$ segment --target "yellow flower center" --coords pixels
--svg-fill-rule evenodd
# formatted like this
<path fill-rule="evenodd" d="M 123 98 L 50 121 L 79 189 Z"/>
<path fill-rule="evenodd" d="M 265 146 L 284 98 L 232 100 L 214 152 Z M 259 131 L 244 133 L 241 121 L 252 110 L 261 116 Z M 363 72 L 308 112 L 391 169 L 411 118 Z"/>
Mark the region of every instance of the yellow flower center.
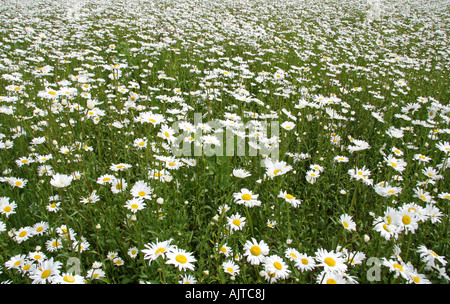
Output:
<path fill-rule="evenodd" d="M 386 217 L 387 223 L 389 226 L 391 223 L 391 217 L 389 216 Z"/>
<path fill-rule="evenodd" d="M 170 135 L 166 130 L 165 135 L 168 139 L 170 136 Z"/>
<path fill-rule="evenodd" d="M 6 208 L 5 206 L 3 210 L 8 213 L 13 209 L 9 206 L 6 206 Z"/>
<path fill-rule="evenodd" d="M 232 273 L 233 273 L 233 269 L 230 267 L 228 267 L 227 270 L 227 272 Z"/>
<path fill-rule="evenodd" d="M 63 279 L 65 282 L 70 283 L 74 283 L 75 281 L 75 277 L 71 275 L 66 275 Z"/>
<path fill-rule="evenodd" d="M 401 265 L 397 264 L 393 264 L 393 267 L 399 270 L 399 271 L 403 271 L 403 267 Z"/>
<path fill-rule="evenodd" d="M 142 197 L 146 195 L 147 194 L 143 191 L 140 191 L 139 193 L 138 191 L 138 195 Z"/>
<path fill-rule="evenodd" d="M 241 197 L 242 199 L 248 201 L 252 199 L 252 198 L 250 194 L 246 193 L 245 195 L 244 193 Z"/>
<path fill-rule="evenodd" d="M 138 209 L 138 205 L 136 204 L 132 204 L 131 207 L 133 209 Z"/>
<path fill-rule="evenodd" d="M 301 261 L 303 265 L 308 265 L 309 263 L 308 259 L 304 258 L 302 258 Z"/>
<path fill-rule="evenodd" d="M 43 271 L 41 275 L 41 278 L 44 279 L 45 279 L 51 275 L 51 270 L 46 269 L 48 270 Z"/>
<path fill-rule="evenodd" d="M 414 276 L 413 279 L 415 283 L 420 283 L 420 277 L 416 276 Z"/>
<path fill-rule="evenodd" d="M 21 263 L 21 261 L 19 260 L 15 262 L 14 265 L 15 266 L 19 266 Z"/>
<path fill-rule="evenodd" d="M 158 248 L 155 252 L 155 254 L 161 254 L 165 252 L 165 248 Z"/>
<path fill-rule="evenodd" d="M 274 171 L 274 175 L 276 175 L 280 172 L 282 171 L 278 169 Z"/>
<path fill-rule="evenodd" d="M 335 280 L 331 278 L 327 280 L 326 283 L 329 284 L 337 284 L 336 280 Z"/>
<path fill-rule="evenodd" d="M 343 222 L 343 226 L 346 228 L 350 227 L 349 226 L 349 224 L 347 222 Z"/>
<path fill-rule="evenodd" d="M 336 261 L 332 258 L 330 257 L 328 257 L 324 259 L 324 263 L 331 267 L 334 267 L 336 265 Z"/>
<path fill-rule="evenodd" d="M 295 199 L 293 198 L 295 197 L 290 194 L 286 194 L 286 198 L 289 199 Z"/>
<path fill-rule="evenodd" d="M 23 231 L 19 233 L 19 237 L 24 237 L 27 233 L 27 231 Z"/>
<path fill-rule="evenodd" d="M 234 225 L 239 226 L 241 223 L 242 222 L 238 219 L 234 219 L 233 222 Z"/>
<path fill-rule="evenodd" d="M 281 270 L 282 268 L 282 267 L 281 263 L 277 262 L 274 262 L 273 265 L 277 270 Z"/>
<path fill-rule="evenodd" d="M 256 246 L 252 246 L 252 248 L 250 250 L 251 254 L 255 256 L 259 256 L 261 254 L 261 250 L 260 247 L 259 247 L 255 245 Z"/>
<path fill-rule="evenodd" d="M 402 223 L 405 225 L 409 225 L 411 223 L 411 219 L 408 215 L 404 215 L 402 218 Z"/>
<path fill-rule="evenodd" d="M 183 255 L 177 255 L 175 259 L 176 259 L 176 261 L 182 264 L 185 264 L 187 262 L 187 258 Z"/>

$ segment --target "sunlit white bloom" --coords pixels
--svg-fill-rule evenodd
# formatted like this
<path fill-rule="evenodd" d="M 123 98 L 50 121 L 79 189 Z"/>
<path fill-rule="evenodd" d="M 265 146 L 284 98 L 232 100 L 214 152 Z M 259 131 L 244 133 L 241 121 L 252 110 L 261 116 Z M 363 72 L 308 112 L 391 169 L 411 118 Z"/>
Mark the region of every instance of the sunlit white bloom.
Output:
<path fill-rule="evenodd" d="M 240 269 L 238 265 L 232 260 L 227 260 L 222 263 L 222 267 L 224 272 L 229 274 L 233 276 L 237 275 L 240 273 Z"/>
<path fill-rule="evenodd" d="M 156 238 L 156 242 L 150 243 L 148 243 L 144 245 L 146 249 L 140 250 L 145 254 L 143 259 L 147 260 L 151 260 L 148 262 L 150 263 L 155 260 L 159 257 L 166 258 L 167 253 L 175 249 L 176 247 L 175 245 L 171 245 L 172 239 L 171 239 L 164 241 L 159 241 Z"/>
<path fill-rule="evenodd" d="M 195 266 L 192 264 L 197 261 L 194 257 L 193 254 L 186 251 L 182 249 L 176 248 L 167 253 L 167 260 L 166 264 L 171 264 L 175 266 L 179 271 L 188 269 L 194 271 Z"/>
<path fill-rule="evenodd" d="M 130 164 L 124 163 L 121 163 L 117 164 L 112 164 L 109 169 L 113 171 L 124 171 L 132 167 Z"/>
<path fill-rule="evenodd" d="M 446 266 L 447 262 L 445 257 L 439 255 L 434 251 L 430 249 L 429 249 L 424 245 L 420 245 L 419 247 L 418 245 L 417 253 L 419 253 L 422 260 L 424 262 L 429 266 L 435 268 L 437 267 L 436 262 L 439 262 L 442 266 Z"/>
<path fill-rule="evenodd" d="M 247 257 L 247 261 L 251 264 L 254 265 L 258 265 L 262 263 L 267 255 L 269 254 L 269 246 L 262 240 L 258 242 L 255 238 L 252 238 L 252 240 L 247 240 L 244 246 L 243 251 L 244 249 L 244 253 L 243 255 Z"/>
<path fill-rule="evenodd" d="M 233 169 L 233 176 L 239 178 L 245 178 L 251 176 L 251 172 L 250 174 L 247 170 L 243 169 Z"/>
<path fill-rule="evenodd" d="M 233 194 L 234 198 L 236 204 L 240 205 L 244 205 L 248 207 L 260 206 L 262 202 L 258 200 L 258 194 L 253 194 L 253 192 L 245 188 L 242 188 L 240 192 L 236 193 Z"/>
<path fill-rule="evenodd" d="M 373 180 L 369 178 L 371 174 L 370 170 L 366 169 L 366 168 L 364 165 L 363 168 L 359 169 L 359 168 L 354 169 L 350 169 L 349 168 L 348 173 L 352 179 L 361 180 L 366 184 L 368 185 L 372 185 L 373 181 Z"/>
<path fill-rule="evenodd" d="M 391 167 L 395 170 L 399 172 L 403 172 L 406 168 L 407 164 L 403 159 L 399 159 L 393 156 L 394 155 L 390 155 L 386 157 L 385 160 L 388 164 Z"/>
<path fill-rule="evenodd" d="M 325 272 L 332 271 L 345 271 L 347 270 L 347 266 L 345 263 L 345 261 L 341 252 L 329 251 L 326 250 L 326 249 L 320 248 L 315 252 L 315 257 L 317 264 L 318 267 L 324 267 Z"/>
<path fill-rule="evenodd" d="M 272 255 L 265 258 L 263 264 L 266 275 L 266 280 L 267 280 L 271 283 L 281 279 L 283 280 L 288 278 L 291 271 L 286 263 L 282 258 L 277 255 Z"/>
<path fill-rule="evenodd" d="M 57 188 L 61 188 L 68 187 L 71 183 L 73 179 L 73 176 L 71 175 L 61 174 L 57 173 L 53 175 L 51 181 L 50 179 L 50 184 L 55 187 Z"/>
<path fill-rule="evenodd" d="M 60 268 L 62 267 L 62 263 L 58 261 L 54 261 L 52 256 L 52 258 L 45 260 L 40 263 L 39 267 L 37 267 L 33 273 L 29 276 L 32 281 L 32 284 L 37 284 L 54 283 L 57 279 L 60 272 Z"/>
<path fill-rule="evenodd" d="M 125 206 L 128 209 L 133 213 L 137 213 L 136 212 L 144 209 L 146 205 L 144 202 L 144 199 L 140 197 L 134 197 L 131 199 L 126 201 Z"/>
<path fill-rule="evenodd" d="M 115 194 L 125 191 L 127 188 L 128 184 L 125 179 L 114 179 L 111 183 L 111 191 Z"/>
<path fill-rule="evenodd" d="M 230 231 L 233 232 L 238 230 L 242 230 L 246 223 L 246 218 L 241 216 L 239 213 L 235 213 L 228 217 L 227 218 L 227 223 L 230 228 Z"/>
<path fill-rule="evenodd" d="M 134 197 L 142 198 L 144 199 L 151 200 L 151 195 L 153 192 L 152 188 L 148 185 L 148 183 L 142 180 L 138 181 L 137 181 L 130 190 L 130 194 Z"/>
<path fill-rule="evenodd" d="M 342 214 L 339 219 L 341 223 L 346 230 L 352 231 L 356 231 L 356 224 L 353 220 L 351 216 L 347 214 Z"/>
<path fill-rule="evenodd" d="M 292 195 L 288 193 L 286 192 L 288 191 L 280 191 L 278 197 L 284 199 L 287 203 L 291 204 L 295 209 L 297 207 L 301 204 L 301 200 L 299 199 L 297 199 Z"/>
<path fill-rule="evenodd" d="M 266 160 L 265 164 L 266 170 L 266 174 L 271 180 L 275 177 L 283 175 L 292 170 L 292 166 L 291 166 L 286 163 L 287 162 L 275 160 L 277 161 L 272 161 L 269 159 L 270 160 Z"/>

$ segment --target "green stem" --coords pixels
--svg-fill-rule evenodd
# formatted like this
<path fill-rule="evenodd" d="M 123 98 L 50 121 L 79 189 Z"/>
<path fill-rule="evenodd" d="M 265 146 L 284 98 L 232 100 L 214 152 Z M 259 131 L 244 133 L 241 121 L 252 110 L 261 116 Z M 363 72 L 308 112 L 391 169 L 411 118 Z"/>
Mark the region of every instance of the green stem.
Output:
<path fill-rule="evenodd" d="M 252 236 L 254 237 L 253 223 L 249 210 L 249 209 L 246 205 L 245 210 L 246 208 L 246 213 L 248 220 Z"/>

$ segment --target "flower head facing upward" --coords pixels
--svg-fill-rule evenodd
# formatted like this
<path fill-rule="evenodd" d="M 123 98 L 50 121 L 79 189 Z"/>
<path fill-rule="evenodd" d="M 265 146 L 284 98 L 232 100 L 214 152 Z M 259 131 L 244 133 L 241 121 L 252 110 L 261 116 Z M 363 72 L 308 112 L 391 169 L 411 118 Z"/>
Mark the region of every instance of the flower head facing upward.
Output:
<path fill-rule="evenodd" d="M 266 279 L 271 283 L 276 281 L 279 279 L 283 279 L 283 280 L 288 278 L 291 271 L 289 270 L 288 266 L 281 257 L 280 257 L 276 255 L 272 255 L 270 256 L 265 258 L 264 262 L 264 266 L 266 275 Z"/>
<path fill-rule="evenodd" d="M 197 261 L 193 256 L 193 254 L 185 251 L 186 250 L 176 248 L 167 253 L 168 262 L 167 260 L 166 264 L 171 264 L 175 266 L 179 271 L 188 269 L 193 271 L 195 266 L 191 263 L 193 263 Z"/>
<path fill-rule="evenodd" d="M 316 251 L 315 256 L 316 254 L 315 258 L 317 262 L 317 266 L 319 267 L 323 267 L 325 271 L 346 271 L 347 269 L 347 265 L 345 264 L 345 260 L 340 252 L 330 251 L 321 248 Z"/>
<path fill-rule="evenodd" d="M 244 253 L 243 255 L 247 257 L 247 261 L 251 264 L 254 265 L 258 265 L 262 263 L 267 255 L 269 254 L 269 246 L 262 240 L 258 242 L 255 238 L 250 239 L 252 240 L 247 240 L 244 246 Z"/>

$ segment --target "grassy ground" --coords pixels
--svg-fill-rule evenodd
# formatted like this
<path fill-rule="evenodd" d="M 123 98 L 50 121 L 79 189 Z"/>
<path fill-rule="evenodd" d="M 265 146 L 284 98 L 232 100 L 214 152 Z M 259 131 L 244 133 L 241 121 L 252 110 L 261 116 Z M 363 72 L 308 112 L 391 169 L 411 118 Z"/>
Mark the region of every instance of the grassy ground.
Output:
<path fill-rule="evenodd" d="M 1 184 L 0 245 L 1 281 L 8 283 L 175 283 L 187 281 L 201 283 L 447 283 L 449 173 L 448 8 L 436 1 L 404 3 L 384 0 L 381 9 L 354 1 L 105 1 L 86 1 L 78 8 L 65 2 L 43 0 L 1 8 L 0 151 Z M 223 138 L 234 130 L 234 154 L 226 151 L 226 142 L 211 146 L 203 134 Z M 185 147 L 191 147 L 192 154 L 176 155 L 170 139 L 186 139 Z M 240 178 L 237 169 L 247 170 L 249 176 Z M 213 130 L 200 129 L 209 123 Z M 201 153 L 193 154 L 195 148 L 202 147 Z M 245 154 L 236 153 L 244 146 Z"/>

